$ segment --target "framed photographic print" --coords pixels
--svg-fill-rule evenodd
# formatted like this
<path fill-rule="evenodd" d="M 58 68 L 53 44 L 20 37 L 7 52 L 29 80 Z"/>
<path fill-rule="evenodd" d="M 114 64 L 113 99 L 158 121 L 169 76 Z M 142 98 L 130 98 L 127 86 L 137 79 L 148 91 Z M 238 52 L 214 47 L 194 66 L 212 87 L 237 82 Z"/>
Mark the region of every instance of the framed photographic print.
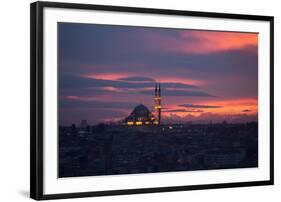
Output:
<path fill-rule="evenodd" d="M 31 5 L 31 198 L 36 200 L 112 195 L 175 191 L 265 185 L 273 185 L 273 21 L 273 16 L 263 16 L 125 7 L 47 2 L 36 2 Z"/>

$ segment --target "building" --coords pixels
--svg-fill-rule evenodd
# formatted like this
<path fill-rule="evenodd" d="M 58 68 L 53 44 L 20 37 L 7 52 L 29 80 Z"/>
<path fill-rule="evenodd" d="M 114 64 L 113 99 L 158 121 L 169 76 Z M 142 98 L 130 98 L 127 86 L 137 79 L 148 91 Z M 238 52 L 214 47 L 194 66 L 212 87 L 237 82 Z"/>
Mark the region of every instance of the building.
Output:
<path fill-rule="evenodd" d="M 81 122 L 78 128 L 79 132 L 79 133 L 90 132 L 89 129 L 90 131 L 90 127 L 87 121 L 88 120 L 81 120 Z"/>
<path fill-rule="evenodd" d="M 145 105 L 141 104 L 136 106 L 131 113 L 125 120 L 126 125 L 159 125 L 161 122 L 161 89 L 160 84 L 156 84 L 155 88 L 154 105 L 154 113 L 150 112 L 150 111 Z"/>

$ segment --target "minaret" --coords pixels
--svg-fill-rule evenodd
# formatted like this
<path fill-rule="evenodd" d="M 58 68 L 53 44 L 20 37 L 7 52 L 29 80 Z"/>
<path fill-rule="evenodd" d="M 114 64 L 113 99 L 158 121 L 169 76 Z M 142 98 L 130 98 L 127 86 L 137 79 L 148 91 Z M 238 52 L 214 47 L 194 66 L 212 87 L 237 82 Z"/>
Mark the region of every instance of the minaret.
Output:
<path fill-rule="evenodd" d="M 154 105 L 154 112 L 156 119 L 157 120 L 153 123 L 156 125 L 159 125 L 161 121 L 161 90 L 160 83 L 157 85 L 156 83 L 155 90 Z"/>
<path fill-rule="evenodd" d="M 159 126 L 161 122 L 161 87 L 159 82 L 159 89 L 158 96 L 159 100 L 158 98 L 159 101 L 158 112 L 158 116 Z"/>

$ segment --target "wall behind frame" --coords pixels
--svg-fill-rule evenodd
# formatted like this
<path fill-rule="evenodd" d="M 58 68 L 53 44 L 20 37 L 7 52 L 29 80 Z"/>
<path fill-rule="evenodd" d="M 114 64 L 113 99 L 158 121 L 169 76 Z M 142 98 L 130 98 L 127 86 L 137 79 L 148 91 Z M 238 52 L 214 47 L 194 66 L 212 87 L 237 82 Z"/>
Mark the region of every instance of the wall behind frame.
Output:
<path fill-rule="evenodd" d="M 15 0 L 13 1 L 3 1 L 1 6 L 0 19 L 1 23 L 0 40 L 0 90 L 1 94 L 0 109 L 0 155 L 1 163 L 0 176 L 1 190 L 0 201 L 30 201 L 29 196 L 29 4 L 33 1 L 25 0 Z M 281 138 L 279 134 L 281 133 L 281 106 L 276 103 L 281 103 L 281 91 L 278 89 L 281 84 L 281 69 L 280 71 L 281 62 L 280 57 L 275 57 L 275 172 L 275 186 L 253 187 L 181 192 L 119 196 L 94 198 L 72 199 L 67 201 L 86 201 L 109 202 L 113 201 L 117 202 L 142 201 L 161 201 L 166 202 L 174 200 L 181 201 L 211 201 L 222 202 L 227 201 L 231 202 L 242 201 L 276 201 L 281 192 L 281 178 L 279 170 L 281 170 L 281 160 L 278 154 L 281 153 Z M 246 14 L 267 15 L 271 15 L 275 16 L 275 56 L 279 55 L 281 51 L 281 42 L 279 37 L 281 34 L 281 14 L 279 11 L 278 1 L 271 0 L 265 1 L 255 0 L 257 1 L 231 0 L 227 1 L 219 0 L 207 1 L 202 0 L 192 1 L 178 0 L 170 1 L 156 0 L 152 1 L 146 0 L 137 0 L 133 1 L 123 0 L 110 0 L 106 1 L 98 0 L 85 0 L 83 1 L 73 0 L 70 2 L 77 3 L 102 4 L 126 6 L 164 8 L 173 9 L 218 12 Z"/>

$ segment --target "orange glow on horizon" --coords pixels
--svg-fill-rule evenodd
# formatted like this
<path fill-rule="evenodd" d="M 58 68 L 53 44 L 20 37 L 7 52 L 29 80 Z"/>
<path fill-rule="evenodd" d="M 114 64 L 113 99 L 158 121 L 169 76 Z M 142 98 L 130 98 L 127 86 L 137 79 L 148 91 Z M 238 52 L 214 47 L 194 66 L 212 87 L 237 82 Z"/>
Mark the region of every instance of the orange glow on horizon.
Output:
<path fill-rule="evenodd" d="M 253 98 L 249 98 L 245 99 L 235 99 L 231 100 L 215 101 L 208 101 L 196 103 L 196 105 L 211 106 L 217 106 L 221 108 L 207 108 L 201 107 L 203 108 L 197 107 L 194 108 L 190 107 L 183 107 L 176 105 L 164 106 L 170 110 L 175 110 L 174 112 L 172 111 L 163 111 L 163 116 L 168 117 L 172 115 L 175 115 L 181 117 L 185 117 L 186 115 L 199 116 L 202 114 L 207 113 L 213 113 L 219 115 L 243 114 L 250 114 L 252 115 L 257 113 L 258 111 L 258 100 Z M 182 111 L 181 110 L 187 110 L 185 111 L 180 112 Z"/>

